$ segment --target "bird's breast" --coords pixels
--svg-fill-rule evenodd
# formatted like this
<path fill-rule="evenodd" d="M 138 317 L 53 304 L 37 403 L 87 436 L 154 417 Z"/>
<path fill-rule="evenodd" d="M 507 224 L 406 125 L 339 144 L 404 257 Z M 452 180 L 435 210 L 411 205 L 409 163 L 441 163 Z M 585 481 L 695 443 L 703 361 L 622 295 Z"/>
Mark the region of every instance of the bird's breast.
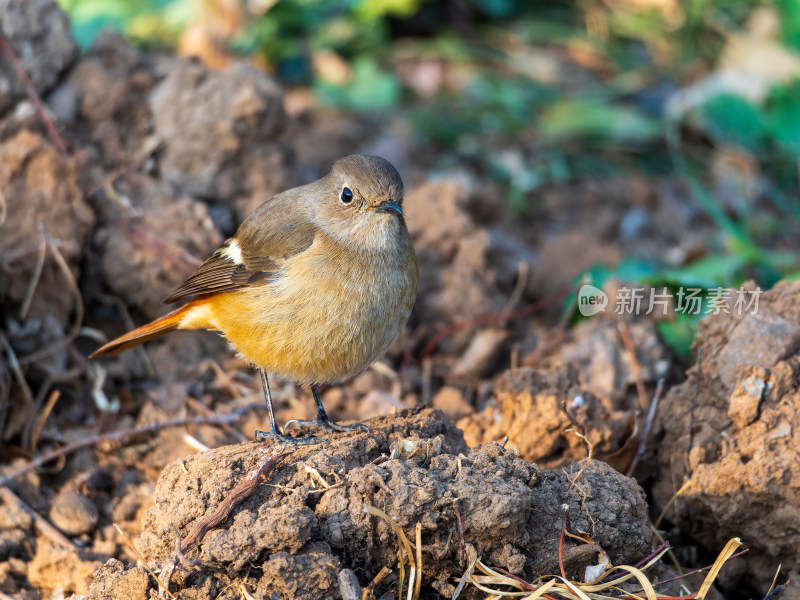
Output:
<path fill-rule="evenodd" d="M 219 329 L 246 359 L 258 366 L 302 383 L 339 381 L 356 375 L 381 356 L 403 328 L 411 312 L 417 291 L 417 265 L 413 250 L 396 254 L 361 254 L 349 250 L 322 238 L 307 251 L 288 259 L 278 278 L 269 284 L 221 294 L 214 300 L 214 311 Z"/>

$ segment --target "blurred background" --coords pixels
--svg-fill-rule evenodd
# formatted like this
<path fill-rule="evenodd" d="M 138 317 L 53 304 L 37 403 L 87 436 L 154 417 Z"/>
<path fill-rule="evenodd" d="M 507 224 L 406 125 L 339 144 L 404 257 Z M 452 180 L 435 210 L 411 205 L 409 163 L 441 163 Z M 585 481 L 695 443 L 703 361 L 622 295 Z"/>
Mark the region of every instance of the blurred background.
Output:
<path fill-rule="evenodd" d="M 216 416 L 261 400 L 260 381 L 217 335 L 181 331 L 108 360 L 87 360 L 99 344 L 167 311 L 161 303 L 263 200 L 323 175 L 337 157 L 357 152 L 380 154 L 396 165 L 406 183 L 405 211 L 420 263 L 420 293 L 410 322 L 383 362 L 353 380 L 324 389 L 323 400 L 335 419 L 364 419 L 422 406 L 438 407 L 462 432 L 468 446 L 501 440 L 544 468 L 557 468 L 587 456 L 574 424 L 582 424 L 595 455 L 642 484 L 660 533 L 674 542 L 674 565 L 708 566 L 729 538 L 741 535 L 754 551 L 720 583 L 727 598 L 762 597 L 780 560 L 797 574 L 800 527 L 790 535 L 770 515 L 794 510 L 800 497 L 791 430 L 800 426 L 797 347 L 800 329 L 800 144 L 800 4 L 795 0 L 572 0 L 8 0 L 0 3 L 0 463 L 21 499 L 96 554 L 97 561 L 60 562 L 47 534 L 32 543 L 30 515 L 0 528 L 0 591 L 35 598 L 59 589 L 85 593 L 93 571 L 109 557 L 136 561 L 111 524 L 136 535 L 162 468 L 187 454 L 249 439 L 264 424 L 265 410 L 250 411 L 235 425 L 206 424 L 161 431 L 118 448 L 99 443 L 100 436 L 182 416 Z M 712 315 L 716 289 L 763 290 L 758 316 Z M 273 385 L 279 421 L 314 416 L 309 391 L 284 380 Z M 603 314 L 581 315 L 576 291 L 588 283 L 609 296 Z M 95 442 L 38 470 L 28 469 L 31 458 L 85 439 Z M 734 390 L 743 397 L 760 381 L 753 414 L 727 413 Z M 703 490 L 672 504 L 682 482 L 726 481 L 730 488 Z M 645 291 L 640 311 L 615 311 L 631 287 Z M 699 290 L 701 310 L 680 310 L 676 300 L 688 289 Z M 665 310 L 646 311 L 651 290 L 668 297 Z M 724 478 L 700 469 L 724 463 L 732 470 Z"/>
<path fill-rule="evenodd" d="M 496 0 L 61 0 L 81 48 L 88 49 L 102 29 L 115 28 L 145 53 L 170 52 L 197 57 L 214 70 L 243 57 L 280 80 L 295 111 L 312 103 L 354 115 L 369 128 L 379 127 L 390 140 L 373 146 L 398 155 L 411 144 L 430 172 L 462 170 L 466 177 L 493 182 L 485 212 L 502 212 L 523 227 L 549 214 L 548 203 L 558 203 L 563 227 L 591 242 L 575 259 L 607 266 L 586 274 L 599 287 L 610 275 L 651 285 L 737 286 L 746 278 L 768 288 L 781 278 L 797 278 L 798 156 L 800 142 L 800 6 L 792 0 L 770 2 L 694 0 L 587 0 L 571 2 Z M 678 315 L 659 329 L 679 355 L 688 357 L 696 317 Z M 673 214 L 652 215 L 646 208 L 649 193 L 686 196 L 689 201 Z"/>

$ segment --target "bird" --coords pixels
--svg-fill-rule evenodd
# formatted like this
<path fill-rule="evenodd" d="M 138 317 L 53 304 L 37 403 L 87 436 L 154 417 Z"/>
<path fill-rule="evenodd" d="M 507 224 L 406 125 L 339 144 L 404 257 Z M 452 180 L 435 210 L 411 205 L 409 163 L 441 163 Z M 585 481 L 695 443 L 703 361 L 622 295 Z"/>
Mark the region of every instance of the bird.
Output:
<path fill-rule="evenodd" d="M 328 433 L 367 429 L 363 424 L 339 425 L 328 417 L 316 386 L 350 379 L 380 359 L 406 325 L 416 299 L 419 278 L 418 263 L 403 211 L 403 182 L 395 166 L 379 156 L 353 154 L 336 160 L 327 174 L 316 181 L 279 193 L 258 206 L 203 264 L 163 302 L 169 304 L 188 299 L 181 307 L 101 346 L 90 357 L 111 356 L 177 329 L 204 329 L 218 331 L 241 357 L 259 371 L 269 417 L 269 431 L 255 431 L 255 441 L 273 440 L 295 444 L 317 443 L 323 440 L 314 436 L 291 436 L 281 431 L 276 422 L 267 373 L 274 374 L 311 387 L 317 413 L 314 420 L 292 420 L 283 429 L 320 427 Z"/>

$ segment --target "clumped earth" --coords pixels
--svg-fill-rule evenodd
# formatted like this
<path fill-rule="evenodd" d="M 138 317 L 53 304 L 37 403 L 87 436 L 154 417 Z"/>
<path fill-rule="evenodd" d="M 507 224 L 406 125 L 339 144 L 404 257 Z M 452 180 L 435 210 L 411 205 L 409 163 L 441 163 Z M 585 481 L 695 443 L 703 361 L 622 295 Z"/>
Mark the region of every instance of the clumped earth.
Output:
<path fill-rule="evenodd" d="M 495 442 L 467 448 L 460 433 L 441 412 L 427 408 L 370 421 L 371 432 L 336 436 L 324 445 L 293 451 L 260 488 L 237 507 L 224 527 L 208 532 L 197 550 L 186 557 L 199 560 L 195 569 L 176 573 L 173 579 L 183 598 L 240 598 L 239 584 L 256 598 L 326 598 L 337 595 L 337 576 L 342 568 L 352 568 L 365 588 L 383 566 L 395 567 L 401 543 L 387 522 L 366 512 L 367 504 L 379 508 L 406 532 L 421 524 L 425 586 L 451 597 L 455 582 L 467 567 L 469 551 L 525 579 L 557 571 L 558 540 L 567 512 L 574 532 L 586 533 L 613 563 L 635 563 L 651 551 L 651 533 L 644 495 L 638 485 L 599 461 L 575 461 L 567 469 L 546 472 Z M 172 463 L 161 473 L 151 507 L 144 515 L 137 547 L 150 565 L 165 566 L 180 536 L 185 537 L 193 524 L 214 509 L 265 453 L 277 453 L 281 447 L 250 443 L 211 451 Z M 130 585 L 133 576 L 113 562 L 106 565 L 89 589 L 89 597 L 101 599 L 109 591 Z M 598 562 L 597 552 L 583 545 L 567 543 L 563 562 L 568 575 L 579 578 L 586 567 Z M 146 586 L 140 586 L 139 593 L 128 598 L 146 598 Z M 307 579 L 308 566 L 318 579 L 311 584 Z M 463 539 L 458 526 L 459 517 L 463 524 Z"/>
<path fill-rule="evenodd" d="M 745 568 L 748 577 L 769 588 L 776 564 L 782 562 L 793 579 L 799 575 L 800 521 L 796 508 L 800 499 L 798 464 L 800 417 L 798 413 L 800 358 L 797 353 L 800 342 L 800 283 L 780 283 L 760 298 L 758 313 L 740 317 L 722 312 L 702 321 L 695 344 L 700 361 L 687 372 L 687 379 L 667 393 L 657 426 L 659 444 L 655 455 L 653 496 L 658 506 L 664 506 L 677 494 L 669 516 L 680 527 L 692 532 L 708 548 L 737 535 L 752 549 Z M 796 589 L 789 587 L 783 598 L 800 598 Z"/>
<path fill-rule="evenodd" d="M 4 0 L 0 25 L 44 102 L 64 147 L 48 132 L 5 58 L 0 66 L 0 478 L 26 467 L 34 457 L 74 441 L 183 416 L 218 420 L 93 444 L 0 483 L 0 593 L 27 599 L 66 597 L 147 598 L 157 595 L 155 583 L 113 525 L 118 525 L 183 598 L 336 598 L 350 571 L 362 588 L 388 567 L 375 595 L 397 593 L 400 544 L 392 522 L 414 541 L 417 524 L 422 530 L 423 598 L 450 597 L 474 557 L 525 579 L 560 572 L 558 541 L 562 530 L 592 541 L 583 544 L 568 536 L 561 551 L 565 572 L 576 580 L 606 555 L 613 564 L 636 564 L 654 549 L 651 520 L 668 507 L 660 526 L 689 567 L 707 566 L 730 537 L 741 536 L 751 552 L 723 568 L 719 581 L 727 597 L 764 594 L 779 563 L 796 579 L 800 528 L 795 470 L 800 332 L 800 283 L 781 284 L 761 298 L 758 315 L 714 314 L 702 321 L 696 344 L 697 363 L 686 370 L 661 341 L 650 318 L 605 314 L 571 325 L 560 319 L 566 284 L 591 264 L 613 264 L 626 255 L 665 256 L 671 263 L 698 253 L 709 230 L 680 184 L 635 178 L 548 186 L 527 219 L 509 216 L 497 185 L 457 167 L 430 175 L 431 154 L 389 119 L 380 124 L 312 105 L 250 65 L 238 62 L 216 72 L 183 58 L 144 56 L 117 35 L 104 34 L 80 57 L 63 14 L 52 0 Z M 371 433 L 331 435 L 327 444 L 295 450 L 192 549 L 177 554 L 175 546 L 237 486 L 261 458 L 282 448 L 248 443 L 253 430 L 264 425 L 265 411 L 243 410 L 261 399 L 259 381 L 214 334 L 182 332 L 102 363 L 85 358 L 100 342 L 165 311 L 160 303 L 255 206 L 278 191 L 320 176 L 339 155 L 380 150 L 399 166 L 407 184 L 405 206 L 421 269 L 421 292 L 411 321 L 382 364 L 322 395 L 334 419 L 370 419 Z M 278 420 L 313 416 L 311 396 L 288 382 L 274 382 Z M 645 437 L 646 416 L 657 381 L 667 382 L 652 431 Z M 242 419 L 222 422 L 215 416 L 241 408 Z M 649 575 L 662 580 L 678 575 L 663 565 Z M 665 595 L 679 596 L 681 581 L 658 588 Z M 624 476 L 642 447 L 636 480 Z M 383 510 L 389 520 L 364 512 L 367 505 Z M 482 597 L 468 585 L 461 597 Z M 782 597 L 800 597 L 791 586 Z"/>

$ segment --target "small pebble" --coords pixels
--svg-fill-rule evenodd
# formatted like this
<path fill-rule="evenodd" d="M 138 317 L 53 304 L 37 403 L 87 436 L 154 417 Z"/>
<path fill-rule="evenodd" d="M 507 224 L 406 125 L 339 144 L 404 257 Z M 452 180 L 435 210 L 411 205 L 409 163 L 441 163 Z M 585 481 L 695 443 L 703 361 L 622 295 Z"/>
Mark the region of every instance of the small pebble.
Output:
<path fill-rule="evenodd" d="M 728 415 L 736 424 L 739 428 L 743 428 L 752 423 L 759 417 L 759 406 L 765 390 L 767 374 L 766 370 L 754 368 L 751 373 L 737 381 L 736 386 L 729 400 Z"/>
<path fill-rule="evenodd" d="M 450 386 L 443 386 L 435 395 L 432 400 L 432 406 L 442 411 L 455 422 L 464 417 L 474 412 L 474 408 L 466 399 L 460 389 Z"/>
<path fill-rule="evenodd" d="M 84 495 L 74 491 L 67 491 L 58 494 L 53 501 L 50 511 L 50 518 L 55 526 L 67 535 L 76 536 L 91 531 L 97 523 L 99 515 L 98 510 L 94 502 Z"/>

